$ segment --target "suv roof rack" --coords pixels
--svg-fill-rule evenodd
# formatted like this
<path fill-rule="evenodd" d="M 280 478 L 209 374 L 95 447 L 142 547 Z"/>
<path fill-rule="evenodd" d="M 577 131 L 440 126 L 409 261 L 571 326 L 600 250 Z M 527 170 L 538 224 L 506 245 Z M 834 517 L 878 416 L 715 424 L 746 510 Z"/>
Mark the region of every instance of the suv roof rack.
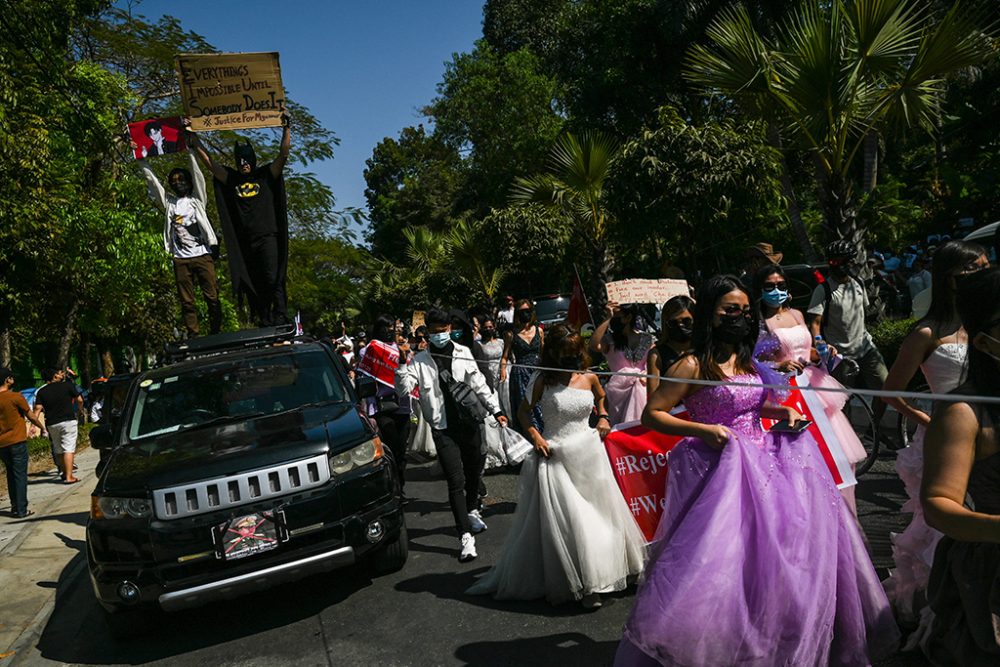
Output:
<path fill-rule="evenodd" d="M 293 323 L 285 325 L 243 330 L 195 338 L 167 344 L 165 350 L 165 362 L 170 363 L 206 356 L 210 356 L 238 350 L 269 347 L 279 343 L 290 342 L 297 339 L 304 340 L 313 340 L 307 336 L 297 336 L 297 326 Z"/>

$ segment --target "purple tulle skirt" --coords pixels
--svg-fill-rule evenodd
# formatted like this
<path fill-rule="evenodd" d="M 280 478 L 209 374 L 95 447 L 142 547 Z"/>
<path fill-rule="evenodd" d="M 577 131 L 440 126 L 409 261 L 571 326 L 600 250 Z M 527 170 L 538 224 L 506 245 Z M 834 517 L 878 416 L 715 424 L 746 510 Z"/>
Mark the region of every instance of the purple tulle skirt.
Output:
<path fill-rule="evenodd" d="M 900 636 L 884 592 L 869 557 L 854 518 L 836 488 L 812 438 L 807 435 L 766 434 L 757 439 L 737 433 L 720 453 L 694 438 L 685 439 L 671 452 L 666 506 L 641 585 L 616 658 L 616 665 L 755 666 L 865 665 L 896 650 Z"/>

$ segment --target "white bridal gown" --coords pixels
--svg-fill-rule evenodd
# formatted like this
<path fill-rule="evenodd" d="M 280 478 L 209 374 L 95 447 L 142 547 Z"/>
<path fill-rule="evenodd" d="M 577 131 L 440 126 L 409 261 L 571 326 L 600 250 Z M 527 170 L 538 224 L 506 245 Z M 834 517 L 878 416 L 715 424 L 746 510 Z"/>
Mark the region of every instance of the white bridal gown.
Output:
<path fill-rule="evenodd" d="M 519 477 L 517 509 L 499 563 L 466 592 L 473 594 L 493 594 L 496 599 L 535 599 L 544 597 L 553 604 L 581 598 L 591 593 L 608 593 L 626 588 L 628 578 L 641 572 L 645 556 L 644 538 L 633 518 L 615 481 L 604 446 L 598 434 L 587 422 L 594 403 L 591 390 L 557 385 L 546 387 L 541 399 L 542 412 L 546 415 L 545 434 L 550 450 L 549 459 L 534 452 L 526 458 Z"/>

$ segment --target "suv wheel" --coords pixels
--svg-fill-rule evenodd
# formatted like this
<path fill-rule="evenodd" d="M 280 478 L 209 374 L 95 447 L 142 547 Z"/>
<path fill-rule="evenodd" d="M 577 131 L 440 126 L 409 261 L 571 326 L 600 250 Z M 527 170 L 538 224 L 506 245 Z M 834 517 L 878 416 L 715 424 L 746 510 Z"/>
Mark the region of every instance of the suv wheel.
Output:
<path fill-rule="evenodd" d="M 386 574 L 400 570 L 404 565 L 408 556 L 408 537 L 405 523 L 401 526 L 397 539 L 380 550 L 372 557 L 372 564 L 373 568 L 377 574 Z"/>

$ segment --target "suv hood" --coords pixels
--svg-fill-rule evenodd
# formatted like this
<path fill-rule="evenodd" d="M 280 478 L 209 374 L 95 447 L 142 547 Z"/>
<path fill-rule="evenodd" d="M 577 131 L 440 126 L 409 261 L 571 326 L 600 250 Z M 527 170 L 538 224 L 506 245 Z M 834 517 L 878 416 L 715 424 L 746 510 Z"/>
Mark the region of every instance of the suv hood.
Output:
<path fill-rule="evenodd" d="M 353 404 L 337 403 L 253 418 L 244 421 L 197 427 L 178 433 L 165 434 L 114 449 L 99 489 L 100 494 L 129 495 L 188 482 L 211 479 L 254 470 L 334 451 L 340 451 L 371 437 L 371 431 Z"/>

